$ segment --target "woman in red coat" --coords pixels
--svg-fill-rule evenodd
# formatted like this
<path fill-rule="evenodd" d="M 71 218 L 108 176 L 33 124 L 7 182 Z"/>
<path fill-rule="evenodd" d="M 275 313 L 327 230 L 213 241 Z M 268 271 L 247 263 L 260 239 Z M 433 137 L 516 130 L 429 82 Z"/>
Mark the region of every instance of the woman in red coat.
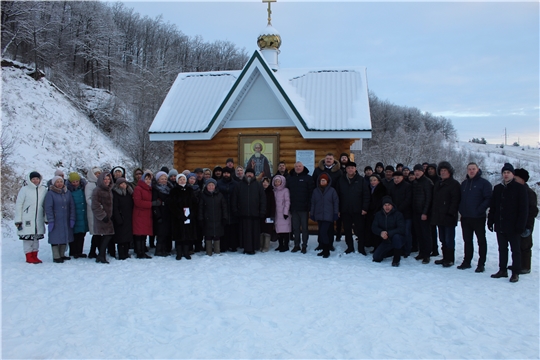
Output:
<path fill-rule="evenodd" d="M 134 203 L 133 212 L 133 230 L 135 250 L 138 258 L 152 258 L 145 253 L 145 241 L 147 236 L 153 235 L 152 202 L 152 173 L 146 172 L 138 183 L 133 192 L 133 199 Z"/>

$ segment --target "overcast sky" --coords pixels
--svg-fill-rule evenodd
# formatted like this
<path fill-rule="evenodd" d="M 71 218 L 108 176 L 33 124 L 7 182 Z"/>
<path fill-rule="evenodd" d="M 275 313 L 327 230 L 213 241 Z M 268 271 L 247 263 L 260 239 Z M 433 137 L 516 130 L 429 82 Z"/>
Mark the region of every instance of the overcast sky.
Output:
<path fill-rule="evenodd" d="M 280 0 L 272 5 L 272 24 L 283 38 L 279 60 L 281 68 L 367 66 L 368 87 L 380 98 L 399 105 L 410 106 L 451 119 L 458 132 L 460 140 L 466 141 L 474 137 L 485 137 L 489 143 L 503 143 L 506 127 L 510 144 L 519 140 L 522 144 L 537 145 L 539 139 L 539 2 L 506 3 L 468 2 L 445 3 L 441 2 L 305 2 Z M 162 14 L 164 22 L 175 23 L 180 31 L 189 36 L 201 35 L 205 41 L 228 40 L 245 49 L 250 57 L 257 48 L 256 38 L 267 22 L 267 4 L 260 1 L 228 2 L 141 2 L 124 2 L 141 15 L 153 18 Z"/>

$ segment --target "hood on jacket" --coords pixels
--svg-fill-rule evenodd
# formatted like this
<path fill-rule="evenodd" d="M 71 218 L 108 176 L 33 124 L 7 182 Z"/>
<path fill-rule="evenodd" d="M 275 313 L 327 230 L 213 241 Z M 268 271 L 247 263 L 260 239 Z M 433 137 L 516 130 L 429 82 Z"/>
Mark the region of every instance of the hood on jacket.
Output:
<path fill-rule="evenodd" d="M 284 189 L 286 186 L 286 179 L 284 176 L 280 175 L 275 175 L 273 179 L 272 180 L 272 185 L 274 189 L 279 191 L 280 190 Z M 281 180 L 281 184 L 278 186 L 275 185 L 275 179 L 279 179 Z"/>
<path fill-rule="evenodd" d="M 440 170 L 443 169 L 447 169 L 452 177 L 453 177 L 455 170 L 452 166 L 448 161 L 441 161 L 436 168 L 437 173 L 440 177 Z"/>
<path fill-rule="evenodd" d="M 87 181 L 90 182 L 95 183 L 97 182 L 97 178 L 94 173 L 93 170 L 97 167 L 93 167 L 89 169 L 86 175 Z"/>
<path fill-rule="evenodd" d="M 323 172 L 324 173 L 321 173 L 317 179 L 316 187 L 320 187 L 320 180 L 323 175 L 327 175 L 325 176 L 328 177 L 328 183 L 326 187 L 327 188 L 331 186 L 332 182 L 332 177 L 327 174 Z M 338 168 L 339 170 L 339 165 Z"/>
<path fill-rule="evenodd" d="M 340 163 L 336 160 L 334 160 L 333 167 L 332 165 L 331 172 L 333 172 L 341 171 Z M 321 159 L 318 166 L 321 170 L 325 170 L 326 168 L 325 163 L 325 159 Z"/>
<path fill-rule="evenodd" d="M 70 192 L 77 190 L 77 188 L 76 188 L 72 185 L 70 181 L 66 181 L 65 183 L 67 188 Z M 85 187 L 87 183 L 87 181 L 83 178 L 81 178 L 80 181 L 79 188 L 81 188 L 84 192 Z"/>
<path fill-rule="evenodd" d="M 113 186 L 114 182 L 113 179 L 113 175 L 109 173 L 103 172 L 102 172 L 97 179 L 96 186 L 106 190 L 111 190 Z M 104 180 L 107 175 L 110 179 L 110 182 L 108 186 L 106 186 L 105 187 Z"/>

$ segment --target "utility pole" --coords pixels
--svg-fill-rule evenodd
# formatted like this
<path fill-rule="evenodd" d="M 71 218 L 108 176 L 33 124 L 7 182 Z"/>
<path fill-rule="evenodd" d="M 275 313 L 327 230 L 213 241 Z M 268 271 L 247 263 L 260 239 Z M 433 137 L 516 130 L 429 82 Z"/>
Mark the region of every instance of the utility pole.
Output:
<path fill-rule="evenodd" d="M 505 127 L 505 136 L 504 134 L 505 138 L 505 146 L 507 146 L 507 130 Z"/>

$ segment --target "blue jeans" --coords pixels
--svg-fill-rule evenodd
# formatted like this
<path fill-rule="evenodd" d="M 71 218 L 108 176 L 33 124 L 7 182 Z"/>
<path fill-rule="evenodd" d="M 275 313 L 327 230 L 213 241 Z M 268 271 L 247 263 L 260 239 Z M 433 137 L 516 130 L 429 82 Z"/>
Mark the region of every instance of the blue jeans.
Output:
<path fill-rule="evenodd" d="M 383 240 L 381 244 L 377 247 L 373 255 L 373 260 L 380 262 L 386 257 L 393 254 L 393 250 L 402 248 L 405 241 L 405 236 L 400 234 L 396 234 L 389 240 Z"/>

